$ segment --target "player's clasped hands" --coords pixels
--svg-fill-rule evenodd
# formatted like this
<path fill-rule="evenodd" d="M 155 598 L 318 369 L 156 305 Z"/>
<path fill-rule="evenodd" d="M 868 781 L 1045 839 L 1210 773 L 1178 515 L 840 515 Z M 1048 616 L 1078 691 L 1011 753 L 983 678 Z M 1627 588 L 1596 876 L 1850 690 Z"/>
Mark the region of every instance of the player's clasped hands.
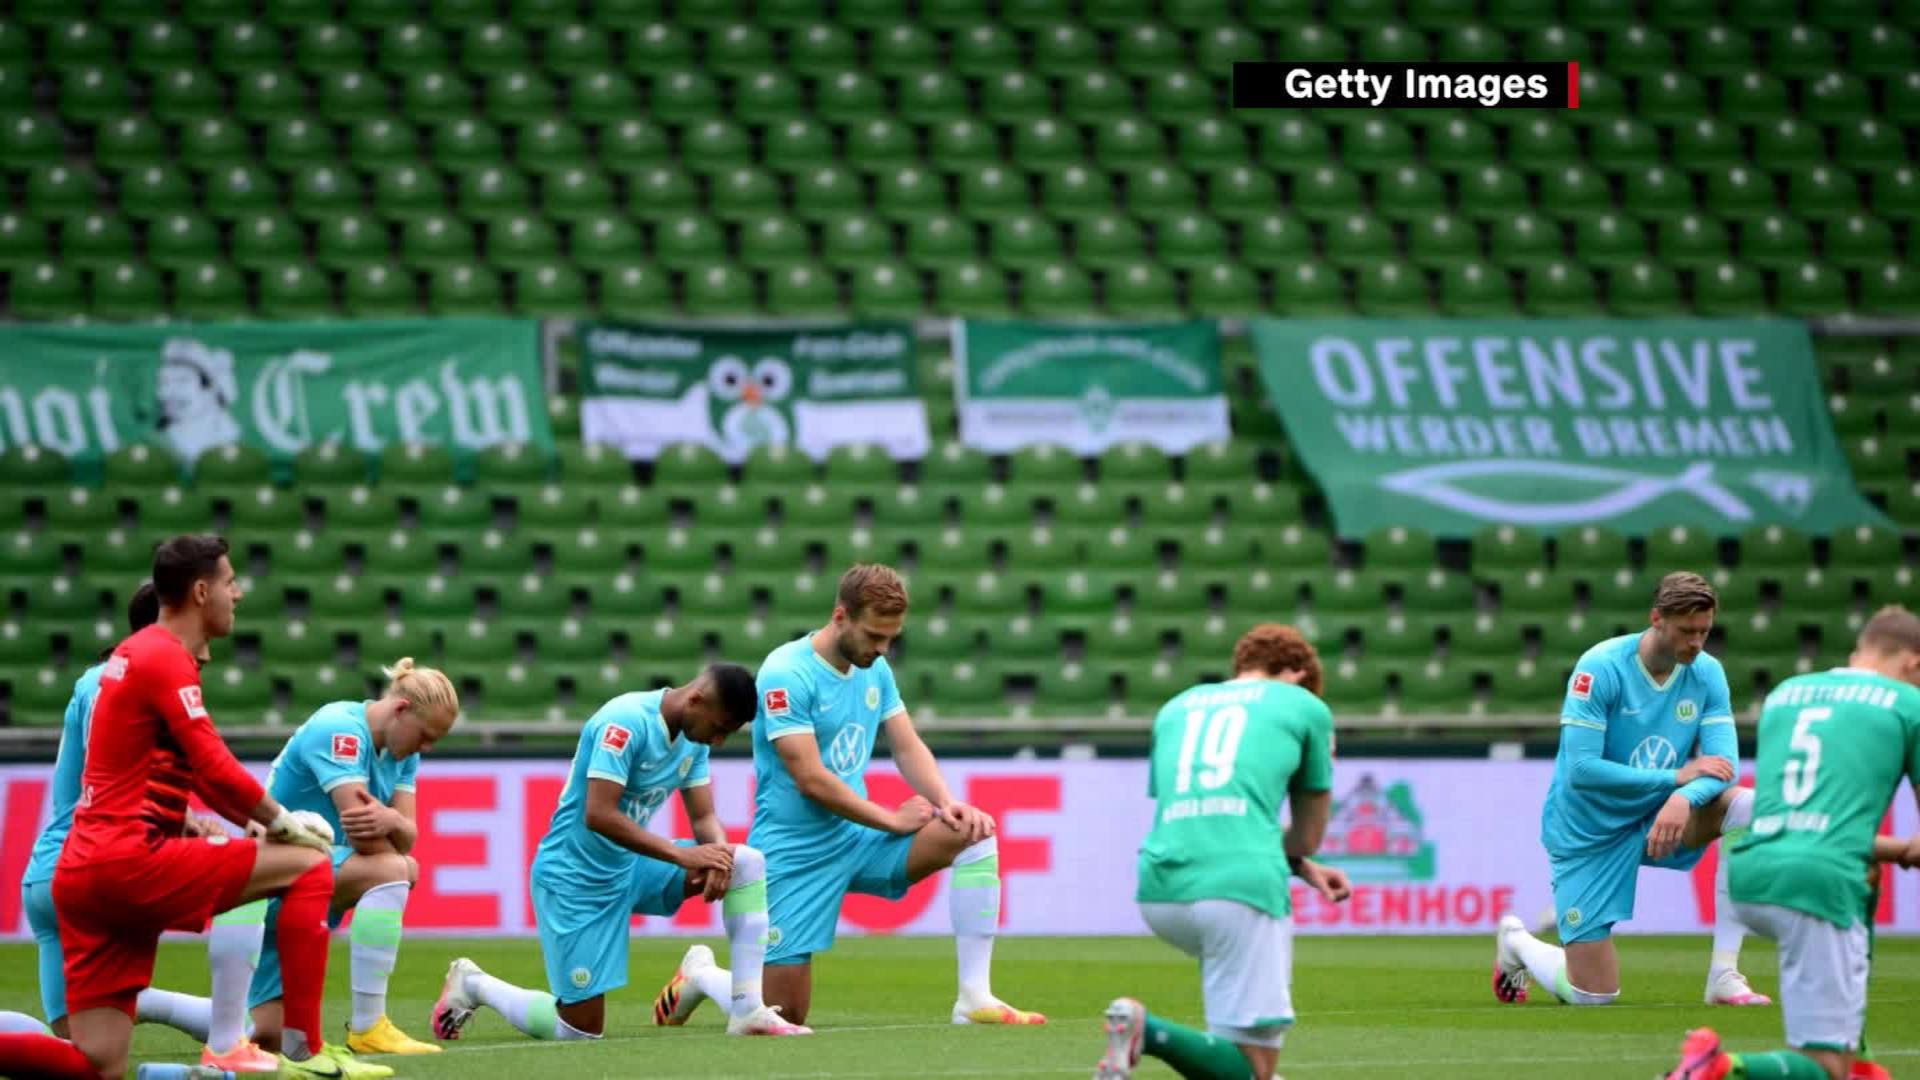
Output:
<path fill-rule="evenodd" d="M 969 845 L 995 835 L 996 826 L 992 817 L 975 807 L 956 801 L 939 810 L 938 817 L 953 829 L 966 835 Z"/>
<path fill-rule="evenodd" d="M 930 801 L 923 797 L 916 795 L 901 803 L 894 812 L 892 829 L 893 833 L 905 835 L 914 833 L 934 819 L 936 812 Z"/>
<path fill-rule="evenodd" d="M 701 844 L 695 846 L 675 849 L 678 864 L 691 875 L 697 872 L 706 875 L 705 880 L 711 882 L 717 874 L 723 893 L 726 881 L 730 878 L 733 864 L 733 853 L 730 844 Z"/>

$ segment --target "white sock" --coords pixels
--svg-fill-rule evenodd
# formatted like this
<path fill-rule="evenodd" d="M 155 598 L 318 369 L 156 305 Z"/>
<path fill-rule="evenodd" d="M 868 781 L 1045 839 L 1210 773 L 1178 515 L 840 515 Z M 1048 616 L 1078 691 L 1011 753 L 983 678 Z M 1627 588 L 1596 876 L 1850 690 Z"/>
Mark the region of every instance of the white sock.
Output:
<path fill-rule="evenodd" d="M 139 992 L 136 1002 L 136 1022 L 159 1023 L 176 1028 L 203 1044 L 207 1042 L 211 1015 L 211 999 L 168 991 L 149 988 Z"/>
<path fill-rule="evenodd" d="M 350 933 L 350 981 L 352 990 L 351 1031 L 362 1032 L 369 1030 L 385 1015 L 388 984 L 396 963 L 401 937 L 402 918 L 411 887 L 404 881 L 392 881 L 370 888 L 358 901 Z"/>
<path fill-rule="evenodd" d="M 206 1045 L 219 1052 L 230 1050 L 246 1035 L 250 1026 L 247 1006 L 251 982 L 258 964 L 263 940 L 265 919 L 269 900 L 259 900 L 220 914 L 214 920 L 208 937 L 208 961 L 211 974 L 210 1022 Z"/>
<path fill-rule="evenodd" d="M 701 993 L 715 1001 L 728 1010 L 728 1016 L 733 1015 L 728 1003 L 734 992 L 735 981 L 731 972 L 727 969 L 716 966 L 711 966 L 694 973 L 690 978 Z"/>
<path fill-rule="evenodd" d="M 1710 981 L 1724 971 L 1737 970 L 1740 952 L 1747 928 L 1739 921 L 1729 890 L 1729 869 L 1732 843 L 1751 823 L 1754 797 L 1752 789 L 1735 788 L 1721 825 L 1721 838 L 1715 877 L 1715 914 L 1709 976 Z"/>
<path fill-rule="evenodd" d="M 601 1035 L 586 1033 L 574 1028 L 563 1020 L 556 1018 L 554 1038 L 558 1041 L 573 1041 L 596 1040 L 600 1039 Z"/>
<path fill-rule="evenodd" d="M 467 977 L 467 990 L 479 1003 L 496 1011 L 511 1025 L 521 1032 L 537 1039 L 550 1040 L 567 1038 L 561 1028 L 579 1038 L 591 1037 L 566 1026 L 558 1019 L 556 1000 L 548 993 L 519 987 L 487 974 L 481 973 Z"/>
<path fill-rule="evenodd" d="M 961 851 L 953 861 L 949 886 L 950 917 L 955 938 L 959 989 L 961 1000 L 978 1003 L 991 999 L 990 973 L 992 950 L 999 917 L 1001 888 L 998 877 L 997 838 L 988 837 Z"/>
<path fill-rule="evenodd" d="M 306 1044 L 304 1031 L 288 1026 L 282 1030 L 282 1055 L 293 1061 L 304 1061 L 311 1057 L 316 1050 Z"/>
<path fill-rule="evenodd" d="M 700 988 L 718 1001 L 728 1004 L 728 1016 L 747 1015 L 763 1006 L 762 977 L 769 925 L 767 910 L 766 865 L 763 853 L 744 844 L 733 847 L 734 862 L 728 890 L 723 899 L 723 921 L 729 941 L 729 960 L 731 971 L 728 988 L 716 995 L 703 983 Z"/>

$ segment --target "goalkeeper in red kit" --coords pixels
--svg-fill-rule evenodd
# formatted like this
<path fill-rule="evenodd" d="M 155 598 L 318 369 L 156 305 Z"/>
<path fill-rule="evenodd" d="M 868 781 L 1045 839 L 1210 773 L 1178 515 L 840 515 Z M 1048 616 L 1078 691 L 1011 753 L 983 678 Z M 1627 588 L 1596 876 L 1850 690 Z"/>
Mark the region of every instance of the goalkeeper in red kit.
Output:
<path fill-rule="evenodd" d="M 213 914 L 256 899 L 277 896 L 282 904 L 276 937 L 284 975 L 286 1028 L 281 1076 L 371 1079 L 391 1075 L 390 1068 L 355 1061 L 343 1048 L 324 1045 L 320 1035 L 320 1004 L 327 954 L 327 907 L 333 889 L 329 842 L 292 817 L 245 771 L 220 739 L 203 704 L 195 652 L 209 640 L 229 635 L 240 596 L 224 539 L 188 534 L 167 540 L 155 552 L 151 577 L 161 604 L 159 620 L 116 646 L 102 671 L 73 826 L 54 872 L 52 892 L 64 957 L 71 1044 L 39 1035 L 0 1036 L 0 1071 L 60 1078 L 122 1077 L 127 1070 L 135 997 L 151 980 L 159 938 L 167 930 L 201 931 Z M 235 824 L 259 823 L 273 844 L 223 835 L 186 837 L 184 828 L 191 794 Z"/>

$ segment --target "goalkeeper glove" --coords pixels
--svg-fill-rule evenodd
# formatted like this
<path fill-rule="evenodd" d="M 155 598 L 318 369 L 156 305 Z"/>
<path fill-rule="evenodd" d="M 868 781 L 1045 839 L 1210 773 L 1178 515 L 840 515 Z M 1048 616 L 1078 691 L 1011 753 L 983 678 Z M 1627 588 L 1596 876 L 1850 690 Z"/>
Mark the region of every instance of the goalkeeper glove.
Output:
<path fill-rule="evenodd" d="M 284 809 L 267 825 L 268 837 L 278 842 L 311 848 L 331 855 L 332 846 L 327 840 L 295 817 L 293 813 Z"/>

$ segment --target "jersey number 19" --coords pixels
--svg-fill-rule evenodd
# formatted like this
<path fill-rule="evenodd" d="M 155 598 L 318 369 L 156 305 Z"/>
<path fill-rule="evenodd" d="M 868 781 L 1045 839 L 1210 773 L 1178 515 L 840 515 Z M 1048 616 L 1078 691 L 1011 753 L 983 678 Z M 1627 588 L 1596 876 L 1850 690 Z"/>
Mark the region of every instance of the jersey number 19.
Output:
<path fill-rule="evenodd" d="M 1176 775 L 1175 794 L 1183 794 L 1189 791 L 1196 780 L 1202 789 L 1213 790 L 1225 785 L 1232 777 L 1235 760 L 1248 718 L 1246 709 L 1240 705 L 1228 705 L 1207 714 L 1202 710 L 1193 710 L 1187 713 Z M 1205 766 L 1199 769 L 1196 778 L 1196 765 Z"/>

